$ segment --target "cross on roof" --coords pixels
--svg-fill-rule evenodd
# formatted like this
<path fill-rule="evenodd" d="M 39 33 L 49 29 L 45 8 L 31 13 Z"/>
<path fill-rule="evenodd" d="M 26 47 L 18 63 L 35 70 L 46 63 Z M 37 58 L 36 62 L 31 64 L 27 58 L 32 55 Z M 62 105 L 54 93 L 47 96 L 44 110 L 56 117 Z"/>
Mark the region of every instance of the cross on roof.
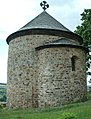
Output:
<path fill-rule="evenodd" d="M 44 1 L 40 3 L 40 5 L 44 10 L 45 11 L 48 7 L 49 9 L 49 3 L 48 5 L 46 1 Z"/>

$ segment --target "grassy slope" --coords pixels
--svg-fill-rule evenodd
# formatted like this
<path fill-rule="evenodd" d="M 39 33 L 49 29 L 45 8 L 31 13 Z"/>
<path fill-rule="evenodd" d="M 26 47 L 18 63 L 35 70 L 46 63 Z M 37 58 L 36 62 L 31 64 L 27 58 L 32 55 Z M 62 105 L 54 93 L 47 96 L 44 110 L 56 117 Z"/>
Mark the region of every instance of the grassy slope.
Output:
<path fill-rule="evenodd" d="M 90 92 L 89 99 L 87 102 L 81 103 L 72 104 L 67 106 L 62 107 L 64 108 L 59 107 L 61 108 L 50 109 L 40 110 L 41 109 L 29 110 L 30 109 L 24 110 L 6 110 L 8 109 L 2 110 L 0 112 L 0 119 L 91 119 L 91 94 Z M 74 117 L 76 118 L 71 118 L 71 115 Z M 70 118 L 67 118 L 67 116 L 70 117 Z"/>

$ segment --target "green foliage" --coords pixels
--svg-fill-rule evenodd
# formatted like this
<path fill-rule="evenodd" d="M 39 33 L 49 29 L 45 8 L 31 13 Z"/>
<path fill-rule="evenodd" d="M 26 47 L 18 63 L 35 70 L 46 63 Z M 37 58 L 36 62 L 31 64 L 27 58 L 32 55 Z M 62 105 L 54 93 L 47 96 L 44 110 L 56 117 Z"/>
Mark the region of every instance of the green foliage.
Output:
<path fill-rule="evenodd" d="M 1 85 L 0 83 L 0 102 L 6 102 L 6 85 Z"/>
<path fill-rule="evenodd" d="M 6 104 L 4 103 L 0 103 L 0 109 L 2 109 L 6 108 Z"/>
<path fill-rule="evenodd" d="M 91 83 L 91 79 L 89 80 L 89 83 Z M 91 73 L 91 72 L 90 72 Z M 90 74 L 91 75 L 91 74 Z"/>
<path fill-rule="evenodd" d="M 81 15 L 82 19 L 81 17 L 82 23 L 80 27 L 79 25 L 75 28 L 77 28 L 75 31 L 76 33 L 82 36 L 83 40 L 84 46 L 88 48 L 89 47 L 91 47 L 91 9 L 84 9 L 84 11 Z"/>
<path fill-rule="evenodd" d="M 6 98 L 7 100 L 6 95 L 3 95 L 1 99 L 0 97 L 0 102 L 6 102 Z"/>
<path fill-rule="evenodd" d="M 81 15 L 81 20 L 82 22 L 80 26 L 79 24 L 76 28 L 75 33 L 76 33 L 82 37 L 83 39 L 83 45 L 87 48 L 88 48 L 90 53 L 91 49 L 91 9 L 84 9 L 84 11 Z M 87 69 L 91 67 L 91 56 L 89 52 L 87 55 L 86 61 L 87 60 L 86 64 L 87 62 Z M 88 72 L 88 75 L 91 75 L 91 73 Z"/>
<path fill-rule="evenodd" d="M 90 102 L 91 98 L 91 92 L 88 92 L 88 99 Z"/>

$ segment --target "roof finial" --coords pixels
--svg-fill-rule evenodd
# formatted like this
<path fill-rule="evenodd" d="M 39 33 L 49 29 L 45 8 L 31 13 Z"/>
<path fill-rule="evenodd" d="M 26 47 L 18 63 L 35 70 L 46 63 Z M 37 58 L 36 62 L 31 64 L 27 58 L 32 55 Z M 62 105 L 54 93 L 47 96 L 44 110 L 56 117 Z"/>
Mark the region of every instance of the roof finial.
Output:
<path fill-rule="evenodd" d="M 46 1 L 44 1 L 40 3 L 40 5 L 44 10 L 45 11 L 48 7 L 49 9 L 49 3 L 48 5 Z"/>

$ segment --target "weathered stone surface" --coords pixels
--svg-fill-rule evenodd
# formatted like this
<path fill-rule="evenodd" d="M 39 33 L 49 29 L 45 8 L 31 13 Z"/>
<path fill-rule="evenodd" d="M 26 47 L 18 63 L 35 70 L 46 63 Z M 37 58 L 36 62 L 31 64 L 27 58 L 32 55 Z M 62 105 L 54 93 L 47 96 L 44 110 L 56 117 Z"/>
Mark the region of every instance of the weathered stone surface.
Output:
<path fill-rule="evenodd" d="M 80 49 L 64 47 L 59 47 L 61 48 L 50 48 L 41 50 L 38 52 L 39 60 L 39 64 L 38 62 L 39 68 L 39 77 L 38 81 L 39 95 L 39 107 L 45 106 L 43 107 L 52 106 L 56 106 L 69 103 L 80 101 L 86 98 L 86 90 L 85 73 L 85 55 L 84 51 Z M 72 71 L 71 57 L 75 56 L 77 57 L 76 62 L 76 66 L 75 71 Z"/>
<path fill-rule="evenodd" d="M 86 80 L 85 71 L 86 73 L 85 64 L 85 60 L 86 54 L 84 50 L 80 48 L 68 47 L 61 47 L 45 48 L 41 50 L 37 50 L 36 47 L 38 47 L 53 41 L 60 39 L 61 37 L 57 36 L 45 35 L 28 35 L 24 36 L 18 37 L 16 39 L 12 40 L 9 44 L 8 67 L 8 78 L 7 101 L 8 107 L 17 108 L 31 108 L 38 107 L 42 108 L 52 106 L 52 107 L 66 104 L 79 101 L 86 99 Z M 75 71 L 72 71 L 72 64 L 71 59 L 74 55 L 76 57 L 75 62 Z M 75 41 L 74 42 L 77 46 L 78 42 Z"/>

